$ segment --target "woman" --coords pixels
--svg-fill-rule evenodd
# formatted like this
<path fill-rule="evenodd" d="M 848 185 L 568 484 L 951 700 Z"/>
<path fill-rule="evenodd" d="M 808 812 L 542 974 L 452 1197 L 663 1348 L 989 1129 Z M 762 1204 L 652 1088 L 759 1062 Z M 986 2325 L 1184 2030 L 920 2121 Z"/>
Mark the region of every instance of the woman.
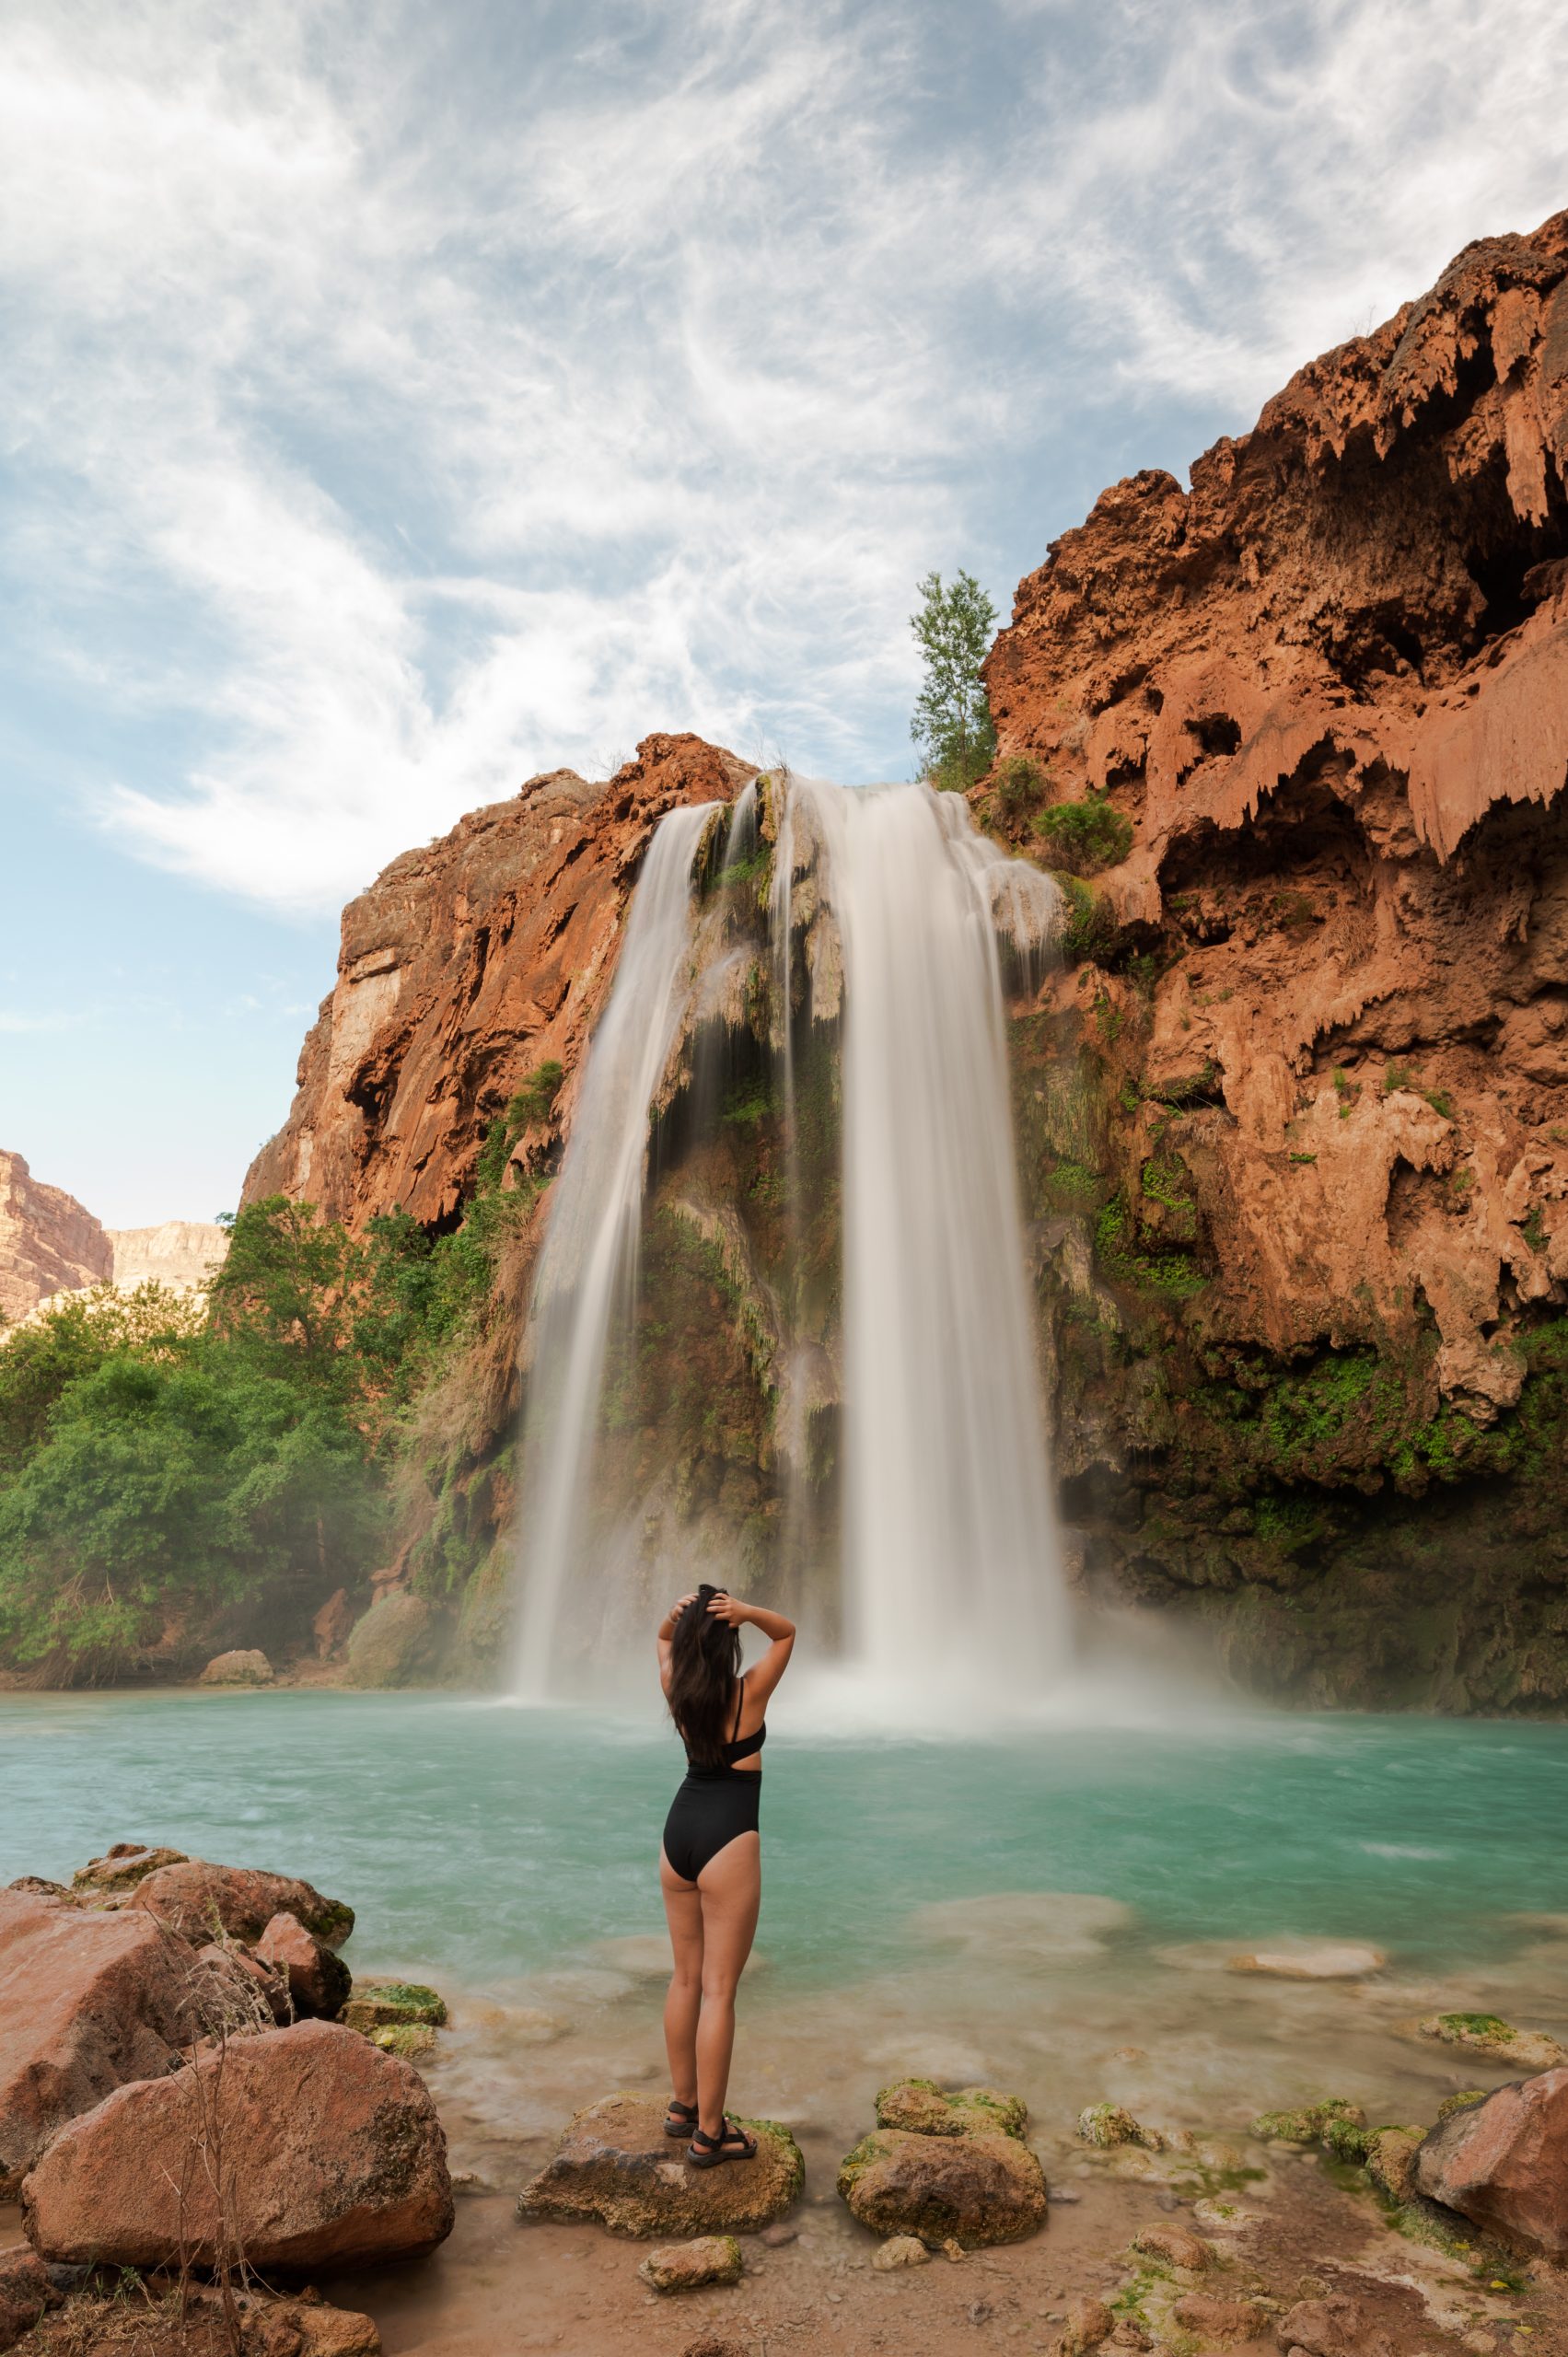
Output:
<path fill-rule="evenodd" d="M 689 2159 L 700 2168 L 756 2156 L 757 2145 L 724 2111 L 734 2036 L 734 1992 L 752 1944 L 760 1903 L 760 1782 L 766 1702 L 788 1665 L 796 1634 L 793 1622 L 705 1584 L 673 1606 L 657 1631 L 660 1683 L 687 1752 L 689 1771 L 668 1813 L 661 1848 L 660 1877 L 675 1960 L 665 2011 L 665 2033 L 674 2091 L 666 2119 L 667 2134 L 691 2138 Z M 739 1629 L 749 1622 L 771 1641 L 766 1655 L 742 1675 Z"/>

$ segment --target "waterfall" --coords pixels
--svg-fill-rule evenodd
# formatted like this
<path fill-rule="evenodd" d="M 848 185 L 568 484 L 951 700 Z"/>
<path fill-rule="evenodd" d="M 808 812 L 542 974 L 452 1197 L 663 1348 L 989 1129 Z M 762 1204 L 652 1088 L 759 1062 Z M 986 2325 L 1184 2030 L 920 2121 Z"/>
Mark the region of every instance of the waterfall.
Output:
<path fill-rule="evenodd" d="M 673 812 L 660 823 L 633 904 L 611 998 L 592 1046 L 536 1288 L 524 1462 L 523 1690 L 541 1694 L 560 1683 L 563 1608 L 570 1582 L 607 1577 L 584 1547 L 608 1340 L 618 1313 L 632 1326 L 650 1116 L 684 1032 L 712 1043 L 715 1022 L 760 1024 L 784 1118 L 776 1152 L 788 1200 L 767 1282 L 780 1329 L 771 1410 L 784 1515 L 772 1574 L 811 1519 L 803 1504 L 804 1419 L 839 1362 L 842 1670 L 882 1716 L 992 1715 L 1034 1700 L 1063 1674 L 1069 1641 L 1013 1139 L 1002 944 L 1028 970 L 1054 940 L 1062 901 L 1052 879 L 978 835 L 962 800 L 919 786 L 850 789 L 781 776 L 745 795 L 731 816 L 713 890 L 757 871 L 759 812 L 773 840 L 772 888 L 695 922 L 690 869 L 711 809 Z M 796 1029 L 803 1039 L 836 1041 L 842 1133 L 842 1335 L 803 1331 L 802 1233 L 836 1190 L 803 1167 L 796 1139 Z M 717 1117 L 696 1055 L 686 1115 L 699 1140 L 713 1136 Z M 763 1015 L 736 1012 L 738 966 L 765 992 Z"/>
<path fill-rule="evenodd" d="M 715 804 L 671 810 L 658 824 L 633 896 L 610 999 L 592 1042 L 563 1164 L 555 1185 L 529 1315 L 529 1376 L 523 1440 L 520 1519 L 523 1591 L 517 1690 L 539 1699 L 552 1689 L 560 1615 L 568 1581 L 575 1571 L 594 1454 L 607 1341 L 616 1309 L 633 1296 L 650 1111 L 679 1038 L 691 989 L 692 863 Z"/>

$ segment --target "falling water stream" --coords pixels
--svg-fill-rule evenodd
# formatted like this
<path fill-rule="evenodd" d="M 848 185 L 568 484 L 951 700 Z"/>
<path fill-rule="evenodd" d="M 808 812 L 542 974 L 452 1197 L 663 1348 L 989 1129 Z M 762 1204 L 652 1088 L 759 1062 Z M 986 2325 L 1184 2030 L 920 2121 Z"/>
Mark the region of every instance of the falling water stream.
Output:
<path fill-rule="evenodd" d="M 841 1066 L 842 1157 L 842 1674 L 887 1718 L 979 1713 L 1038 1699 L 1065 1668 L 1068 1631 L 1016 1168 L 1005 1038 L 1004 955 L 1034 968 L 1053 939 L 1061 900 L 1052 880 L 976 834 L 963 802 L 922 786 L 854 789 L 792 779 L 770 781 L 773 854 L 757 966 L 772 995 L 768 1028 L 784 1114 L 783 1156 L 791 1252 L 802 1231 L 795 1070 L 797 1024 L 836 1026 Z M 608 1348 L 614 1320 L 634 1316 L 638 1237 L 654 1109 L 668 1097 L 688 1029 L 726 1002 L 725 977 L 752 954 L 705 931 L 691 870 L 714 806 L 671 812 L 660 822 L 633 899 L 610 1001 L 593 1043 L 552 1210 L 531 1314 L 520 1534 L 523 1587 L 517 1692 L 529 1697 L 594 1689 L 616 1667 L 601 1631 L 588 1654 L 567 1638 L 573 1601 L 602 1573 L 590 1534 Z M 756 853 L 759 796 L 748 787 L 725 829 L 724 871 Z M 790 1412 L 786 1382 L 774 1412 Z"/>

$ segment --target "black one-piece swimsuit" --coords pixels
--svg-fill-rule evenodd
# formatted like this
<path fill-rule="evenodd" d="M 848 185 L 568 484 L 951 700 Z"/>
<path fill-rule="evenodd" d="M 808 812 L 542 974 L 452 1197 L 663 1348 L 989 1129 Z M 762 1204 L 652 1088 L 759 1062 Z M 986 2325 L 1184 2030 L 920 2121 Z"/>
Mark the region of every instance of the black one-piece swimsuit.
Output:
<path fill-rule="evenodd" d="M 678 1875 L 693 1884 L 709 1863 L 733 1840 L 744 1832 L 759 1830 L 761 1771 L 736 1769 L 734 1760 L 751 1757 L 762 1747 L 766 1735 L 765 1723 L 755 1733 L 725 1745 L 726 1763 L 716 1767 L 698 1767 L 688 1753 L 688 1774 L 678 1791 L 668 1816 L 663 1835 L 664 1854 Z M 737 1726 L 744 1705 L 744 1694 L 738 1700 Z"/>

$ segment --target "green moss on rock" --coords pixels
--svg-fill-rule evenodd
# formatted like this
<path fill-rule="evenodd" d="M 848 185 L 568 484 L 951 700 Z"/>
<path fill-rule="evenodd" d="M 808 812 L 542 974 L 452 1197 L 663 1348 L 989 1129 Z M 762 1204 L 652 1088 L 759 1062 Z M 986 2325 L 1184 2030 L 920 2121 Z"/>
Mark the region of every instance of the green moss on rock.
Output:
<path fill-rule="evenodd" d="M 361 2031 L 406 2025 L 422 2025 L 434 2029 L 447 2025 L 448 2017 L 447 2004 L 437 1991 L 422 1984 L 392 1982 L 357 1982 L 343 2016 L 347 2025 Z"/>

